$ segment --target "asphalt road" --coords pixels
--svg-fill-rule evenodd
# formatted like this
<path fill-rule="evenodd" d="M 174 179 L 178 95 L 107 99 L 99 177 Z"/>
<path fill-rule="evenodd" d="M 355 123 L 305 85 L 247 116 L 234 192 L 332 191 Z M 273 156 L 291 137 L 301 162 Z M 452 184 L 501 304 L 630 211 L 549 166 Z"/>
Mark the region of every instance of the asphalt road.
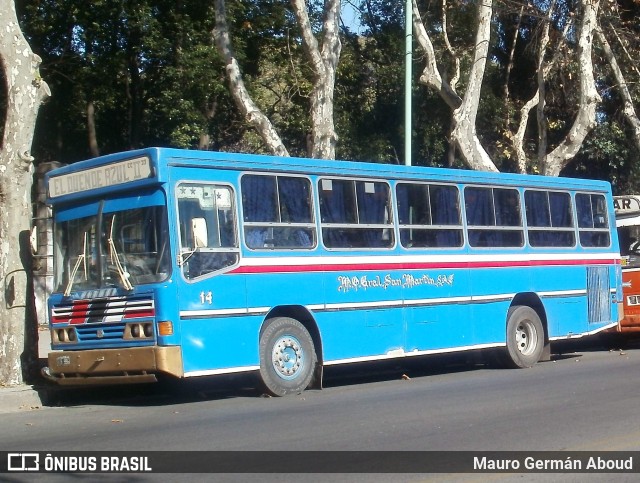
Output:
<path fill-rule="evenodd" d="M 170 384 L 62 391 L 52 395 L 48 406 L 39 410 L 3 415 L 0 451 L 223 451 L 523 451 L 640 451 L 640 344 L 636 341 L 622 350 L 607 348 L 596 341 L 556 345 L 553 360 L 525 370 L 503 370 L 490 368 L 474 358 L 461 355 L 428 358 L 403 364 L 369 364 L 327 372 L 325 389 L 283 398 L 267 398 L 253 388 L 254 378 L 238 376 Z M 447 481 L 486 481 L 488 476 L 499 481 L 606 481 L 608 475 L 466 475 L 448 475 Z M 443 481 L 442 475 L 366 475 L 366 481 Z M 365 476 L 327 474 L 309 481 L 362 481 Z M 239 474 L 204 478 L 210 481 L 245 481 Z M 616 481 L 636 481 L 636 475 L 616 475 Z M 283 481 L 272 474 L 255 481 Z M 161 481 L 186 481 L 175 475 Z M 281 466 L 286 473 L 286 459 Z"/>

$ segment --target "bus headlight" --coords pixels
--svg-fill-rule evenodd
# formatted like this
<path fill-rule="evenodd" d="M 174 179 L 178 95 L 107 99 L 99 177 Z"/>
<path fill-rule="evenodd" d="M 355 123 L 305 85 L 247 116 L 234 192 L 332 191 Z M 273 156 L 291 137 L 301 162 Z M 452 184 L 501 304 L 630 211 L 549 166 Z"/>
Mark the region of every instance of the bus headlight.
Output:
<path fill-rule="evenodd" d="M 74 327 L 68 327 L 64 328 L 55 329 L 51 331 L 52 337 L 52 343 L 77 343 L 77 335 Z"/>
<path fill-rule="evenodd" d="M 147 339 L 152 338 L 154 334 L 152 322 L 148 322 L 144 323 L 131 323 L 127 324 L 125 330 L 124 334 L 124 338 L 129 340 L 134 339 Z"/>

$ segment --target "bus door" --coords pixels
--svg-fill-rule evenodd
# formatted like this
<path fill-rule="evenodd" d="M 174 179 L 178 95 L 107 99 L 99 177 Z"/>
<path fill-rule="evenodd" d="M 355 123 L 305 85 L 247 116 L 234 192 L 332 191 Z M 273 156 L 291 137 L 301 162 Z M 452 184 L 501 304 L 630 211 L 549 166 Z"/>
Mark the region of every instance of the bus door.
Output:
<path fill-rule="evenodd" d="M 231 185 L 224 183 L 190 181 L 175 184 L 178 232 L 178 287 L 182 345 L 185 373 L 204 371 L 257 364 L 257 344 L 248 344 L 253 339 L 246 334 L 251 330 L 244 315 L 247 311 L 245 276 L 234 272 L 241 260 L 238 241 L 236 192 Z"/>

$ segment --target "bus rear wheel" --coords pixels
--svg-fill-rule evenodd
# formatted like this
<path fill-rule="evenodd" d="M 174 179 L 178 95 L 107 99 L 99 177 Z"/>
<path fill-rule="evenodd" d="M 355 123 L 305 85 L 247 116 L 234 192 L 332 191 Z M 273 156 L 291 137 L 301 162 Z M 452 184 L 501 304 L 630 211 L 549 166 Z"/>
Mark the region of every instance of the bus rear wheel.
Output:
<path fill-rule="evenodd" d="M 506 340 L 506 362 L 508 366 L 516 368 L 527 368 L 532 366 L 540 360 L 544 349 L 544 329 L 540 318 L 535 310 L 527 306 L 514 306 L 509 309 L 507 317 Z"/>
<path fill-rule="evenodd" d="M 268 392 L 273 395 L 278 396 L 301 392 L 308 387 L 312 380 L 317 358 L 312 338 L 306 328 L 297 320 L 286 317 L 279 317 L 268 321 L 260 337 L 259 347 L 260 363 L 260 374 L 263 382 Z"/>

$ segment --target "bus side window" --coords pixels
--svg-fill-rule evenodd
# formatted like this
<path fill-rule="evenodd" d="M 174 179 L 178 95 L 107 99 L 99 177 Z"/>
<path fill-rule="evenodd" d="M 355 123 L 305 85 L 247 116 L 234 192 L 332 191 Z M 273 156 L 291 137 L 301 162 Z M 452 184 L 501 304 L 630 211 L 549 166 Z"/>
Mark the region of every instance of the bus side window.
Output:
<path fill-rule="evenodd" d="M 243 205 L 244 231 L 245 244 L 251 249 L 312 249 L 315 244 L 315 230 L 310 182 L 307 178 L 298 176 L 282 176 L 246 174 L 242 176 L 241 185 Z"/>
<path fill-rule="evenodd" d="M 593 194 L 577 193 L 575 197 L 576 205 L 576 212 L 578 219 L 579 237 L 581 245 L 585 247 L 608 247 L 610 243 L 607 212 L 605 199 L 603 195 Z"/>
<path fill-rule="evenodd" d="M 468 186 L 464 189 L 466 215 L 467 214 L 469 242 L 472 247 L 521 247 L 524 243 L 523 229 L 521 217 L 519 192 L 514 189 L 489 188 Z"/>
<path fill-rule="evenodd" d="M 322 232 L 324 245 L 329 248 L 390 248 L 394 243 L 390 190 L 388 184 L 380 181 L 364 181 L 352 179 L 334 179 L 324 178 L 319 181 Z"/>
<path fill-rule="evenodd" d="M 563 247 L 568 248 L 575 246 L 575 233 L 574 229 L 570 194 L 566 192 L 558 192 L 539 190 L 526 190 L 524 198 L 529 244 L 533 247 Z"/>
<path fill-rule="evenodd" d="M 494 189 L 493 192 L 495 202 L 496 218 L 496 225 L 500 226 L 521 227 L 522 223 L 520 207 L 520 198 L 517 190 L 509 189 Z"/>
<path fill-rule="evenodd" d="M 423 248 L 427 247 L 444 248 L 449 247 L 453 248 L 462 246 L 463 242 L 458 188 L 454 186 L 417 183 L 399 183 L 396 187 L 401 244 L 406 248 Z"/>

